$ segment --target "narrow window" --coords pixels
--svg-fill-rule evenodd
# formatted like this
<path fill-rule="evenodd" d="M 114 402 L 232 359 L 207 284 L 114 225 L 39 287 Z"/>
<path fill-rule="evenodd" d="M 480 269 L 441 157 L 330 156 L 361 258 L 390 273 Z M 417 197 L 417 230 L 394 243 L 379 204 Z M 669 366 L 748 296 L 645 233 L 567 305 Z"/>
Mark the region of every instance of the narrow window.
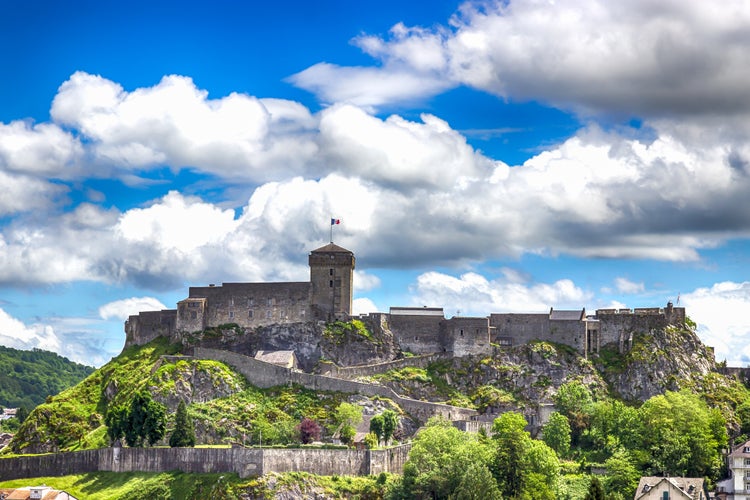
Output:
<path fill-rule="evenodd" d="M 268 310 L 270 311 L 266 311 L 266 317 L 267 319 L 271 319 L 272 317 L 272 311 Z"/>
<path fill-rule="evenodd" d="M 329 283 L 329 287 L 331 287 L 332 289 L 333 285 L 333 280 L 330 280 Z"/>
<path fill-rule="evenodd" d="M 249 310 L 248 312 L 248 316 L 249 318 L 253 318 L 253 310 Z"/>
<path fill-rule="evenodd" d="M 229 311 L 229 318 L 232 319 L 234 318 L 234 313 L 233 311 Z"/>
<path fill-rule="evenodd" d="M 329 268 L 329 275 L 332 276 L 333 276 L 334 272 L 335 271 L 331 268 L 330 270 Z"/>

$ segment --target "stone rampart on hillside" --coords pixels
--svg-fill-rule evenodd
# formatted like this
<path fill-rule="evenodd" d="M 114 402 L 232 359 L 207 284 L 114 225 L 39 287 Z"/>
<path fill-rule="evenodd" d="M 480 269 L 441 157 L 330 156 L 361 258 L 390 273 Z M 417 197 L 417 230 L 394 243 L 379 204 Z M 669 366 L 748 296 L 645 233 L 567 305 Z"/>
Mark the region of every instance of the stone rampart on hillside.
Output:
<path fill-rule="evenodd" d="M 368 396 L 379 396 L 391 399 L 420 422 L 426 422 L 431 416 L 440 415 L 450 420 L 468 420 L 479 412 L 475 410 L 443 404 L 415 400 L 400 396 L 388 387 L 306 373 L 274 365 L 229 351 L 195 347 L 193 351 L 196 358 L 222 361 L 232 366 L 248 379 L 251 384 L 263 388 L 268 388 L 289 383 L 298 384 L 308 389 L 315 390 L 361 394 Z"/>
<path fill-rule="evenodd" d="M 412 444 L 406 444 L 397 447 L 380 450 L 324 449 L 222 448 L 109 448 L 74 452 L 0 459 L 0 480 L 5 480 L 98 472 L 164 472 L 178 470 L 187 473 L 236 473 L 241 477 L 257 476 L 272 472 L 285 472 L 302 471 L 320 475 L 370 475 L 385 472 L 401 473 Z"/>
<path fill-rule="evenodd" d="M 452 353 L 436 353 L 434 354 L 418 356 L 374 364 L 343 367 L 339 367 L 331 364 L 323 374 L 328 376 L 340 378 L 353 379 L 359 377 L 366 377 L 375 375 L 385 373 L 391 370 L 396 370 L 408 367 L 414 367 L 425 368 L 431 363 L 442 360 L 449 360 L 453 357 Z"/>

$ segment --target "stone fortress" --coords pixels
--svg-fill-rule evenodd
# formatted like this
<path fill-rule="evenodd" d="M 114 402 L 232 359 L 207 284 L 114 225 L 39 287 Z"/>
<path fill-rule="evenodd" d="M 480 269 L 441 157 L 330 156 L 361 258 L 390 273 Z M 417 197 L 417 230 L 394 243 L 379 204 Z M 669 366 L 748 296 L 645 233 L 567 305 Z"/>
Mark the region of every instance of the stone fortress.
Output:
<path fill-rule="evenodd" d="M 444 353 L 458 357 L 470 355 L 491 355 L 494 346 L 508 347 L 536 340 L 548 341 L 570 346 L 585 356 L 597 352 L 605 345 L 616 345 L 621 353 L 631 347 L 633 332 L 650 330 L 685 323 L 685 308 L 673 306 L 670 301 L 665 308 L 597 309 L 593 315 L 587 315 L 586 310 L 554 310 L 543 313 L 493 313 L 484 317 L 445 317 L 443 308 L 423 307 L 391 307 L 389 313 L 370 313 L 359 318 L 392 332 L 396 343 L 402 351 L 420 355 Z M 246 330 L 271 325 L 330 321 L 351 319 L 355 258 L 353 253 L 331 242 L 309 253 L 310 278 L 308 282 L 246 283 L 224 283 L 220 286 L 190 287 L 188 297 L 178 303 L 176 309 L 144 312 L 129 317 L 125 324 L 126 346 L 144 344 L 159 336 L 177 339 L 182 334 L 233 323 Z"/>

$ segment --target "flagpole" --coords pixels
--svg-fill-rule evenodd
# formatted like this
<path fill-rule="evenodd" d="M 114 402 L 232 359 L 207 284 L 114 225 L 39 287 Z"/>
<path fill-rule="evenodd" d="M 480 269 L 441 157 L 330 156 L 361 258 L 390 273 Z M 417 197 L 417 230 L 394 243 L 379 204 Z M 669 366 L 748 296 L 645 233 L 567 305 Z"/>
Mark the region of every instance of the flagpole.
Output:
<path fill-rule="evenodd" d="M 330 232 L 330 242 L 333 243 L 333 237 L 332 235 L 333 231 L 333 227 L 334 223 L 333 222 L 333 218 L 331 219 Z"/>

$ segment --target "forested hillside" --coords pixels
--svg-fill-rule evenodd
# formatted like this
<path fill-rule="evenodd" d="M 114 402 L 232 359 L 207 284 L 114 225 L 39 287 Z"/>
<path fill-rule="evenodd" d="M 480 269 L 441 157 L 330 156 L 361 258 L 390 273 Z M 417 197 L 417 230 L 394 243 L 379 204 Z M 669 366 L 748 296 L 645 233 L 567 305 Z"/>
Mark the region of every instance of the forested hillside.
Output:
<path fill-rule="evenodd" d="M 73 362 L 52 352 L 36 349 L 29 351 L 0 346 L 0 407 L 25 407 L 30 409 L 44 402 L 47 396 L 54 395 L 78 383 L 94 371 L 94 368 Z"/>

